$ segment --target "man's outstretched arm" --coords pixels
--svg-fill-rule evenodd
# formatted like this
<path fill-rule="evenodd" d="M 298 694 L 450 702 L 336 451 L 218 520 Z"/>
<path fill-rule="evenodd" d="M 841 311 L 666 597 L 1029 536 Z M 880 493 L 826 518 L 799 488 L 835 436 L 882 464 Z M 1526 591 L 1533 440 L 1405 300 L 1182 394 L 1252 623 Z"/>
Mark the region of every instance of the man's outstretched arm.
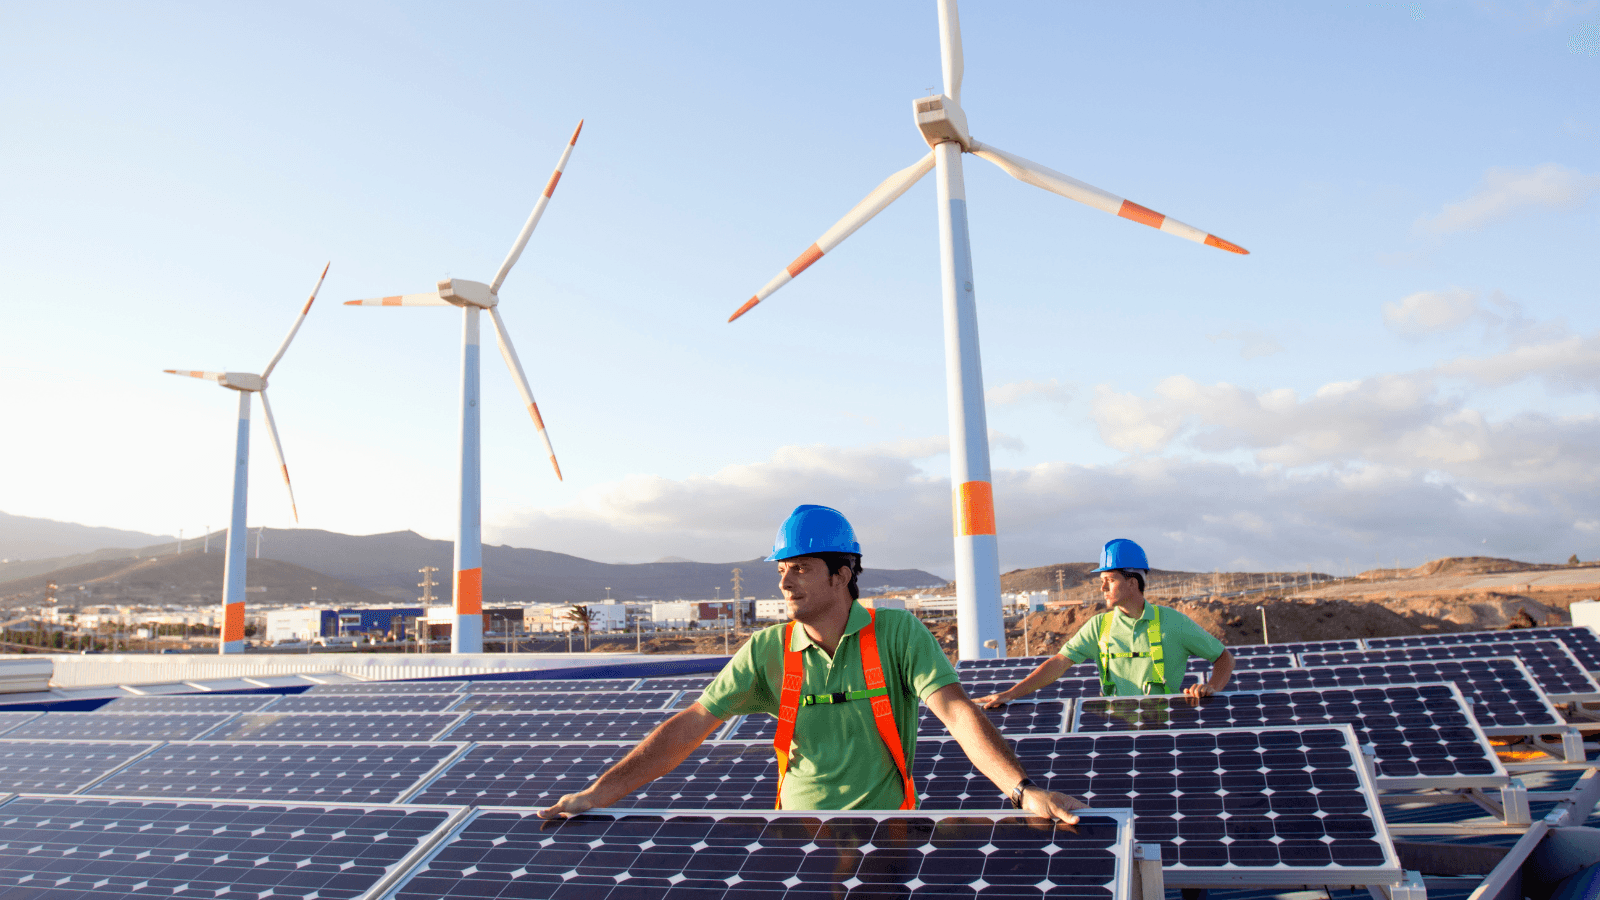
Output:
<path fill-rule="evenodd" d="M 563 796 L 554 804 L 538 813 L 541 818 L 569 817 L 591 809 L 608 807 L 638 788 L 672 771 L 723 722 L 697 702 L 659 725 L 622 759 L 582 791 Z"/>
<path fill-rule="evenodd" d="M 982 708 L 995 708 L 1028 695 L 1052 683 L 1061 677 L 1072 665 L 1071 659 L 1055 654 L 1038 666 L 1035 670 L 1009 689 L 974 700 Z"/>
<path fill-rule="evenodd" d="M 1027 774 L 1000 732 L 967 696 L 959 684 L 949 684 L 929 695 L 924 702 L 942 721 L 976 768 L 993 782 L 1002 793 L 1009 796 L 1013 789 Z M 1075 824 L 1079 819 L 1070 811 L 1087 806 L 1082 801 L 1062 793 L 1052 792 L 1039 787 L 1029 787 L 1023 795 L 1023 807 L 1038 816 Z"/>

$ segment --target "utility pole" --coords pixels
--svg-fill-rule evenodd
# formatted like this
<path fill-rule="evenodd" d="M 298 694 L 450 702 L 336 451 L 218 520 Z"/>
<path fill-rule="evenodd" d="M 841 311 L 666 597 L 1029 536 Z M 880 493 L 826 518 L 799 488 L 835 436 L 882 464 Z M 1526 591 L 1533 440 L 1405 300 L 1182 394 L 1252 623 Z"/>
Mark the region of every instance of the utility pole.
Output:
<path fill-rule="evenodd" d="M 259 560 L 261 552 L 261 547 L 262 535 L 264 531 L 264 526 L 258 526 L 255 557 Z"/>
<path fill-rule="evenodd" d="M 183 529 L 180 528 L 178 534 L 178 546 L 177 553 L 181 556 L 183 549 Z"/>
<path fill-rule="evenodd" d="M 426 566 L 418 570 L 423 577 L 423 581 L 418 583 L 418 586 L 423 588 L 423 594 L 419 601 L 426 607 L 437 601 L 432 588 L 439 586 L 433 579 L 433 573 L 439 571 L 438 567 L 432 566 Z"/>
<path fill-rule="evenodd" d="M 210 526 L 206 525 L 205 534 L 203 540 L 203 553 L 209 553 L 209 539 L 211 531 Z"/>
<path fill-rule="evenodd" d="M 732 582 L 735 604 L 735 622 L 737 626 L 742 627 L 742 571 L 739 567 L 732 569 Z"/>
<path fill-rule="evenodd" d="M 1063 569 L 1059 568 L 1055 571 L 1057 590 L 1056 600 L 1063 603 L 1065 599 L 1065 593 L 1064 580 L 1065 574 Z"/>

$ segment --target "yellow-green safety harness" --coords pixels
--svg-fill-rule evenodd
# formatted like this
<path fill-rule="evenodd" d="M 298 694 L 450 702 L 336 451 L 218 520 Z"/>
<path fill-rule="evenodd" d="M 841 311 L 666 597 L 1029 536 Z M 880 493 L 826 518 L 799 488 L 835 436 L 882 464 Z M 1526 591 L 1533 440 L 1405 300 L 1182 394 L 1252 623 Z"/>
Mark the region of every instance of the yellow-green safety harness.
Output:
<path fill-rule="evenodd" d="M 1160 607 L 1152 604 L 1152 617 L 1146 632 L 1147 652 L 1112 652 L 1110 648 L 1110 628 L 1114 620 L 1115 610 L 1102 614 L 1099 630 L 1099 674 L 1104 696 L 1115 696 L 1116 686 L 1110 674 L 1110 664 L 1113 659 L 1132 659 L 1148 657 L 1152 662 L 1150 673 L 1153 678 L 1147 678 L 1144 687 L 1145 694 L 1165 693 L 1166 683 L 1160 621 Z"/>

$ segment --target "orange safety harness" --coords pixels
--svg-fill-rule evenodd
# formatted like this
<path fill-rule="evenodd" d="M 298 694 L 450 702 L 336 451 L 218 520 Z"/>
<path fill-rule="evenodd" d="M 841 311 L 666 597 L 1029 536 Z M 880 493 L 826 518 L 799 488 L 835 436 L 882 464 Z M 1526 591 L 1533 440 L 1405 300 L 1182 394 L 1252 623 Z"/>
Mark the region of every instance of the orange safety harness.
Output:
<path fill-rule="evenodd" d="M 911 776 L 908 770 L 883 673 L 875 631 L 875 610 L 869 610 L 869 622 L 859 633 L 860 649 L 867 690 L 816 695 L 800 695 L 804 679 L 802 653 L 791 649 L 794 622 L 787 623 L 783 631 L 783 674 L 778 721 L 774 744 L 778 764 L 777 807 L 781 809 L 782 784 L 787 773 L 796 720 L 800 706 L 839 703 L 862 699 L 869 699 L 878 732 L 899 770 L 903 786 L 903 801 L 899 809 L 916 809 L 916 794 Z"/>

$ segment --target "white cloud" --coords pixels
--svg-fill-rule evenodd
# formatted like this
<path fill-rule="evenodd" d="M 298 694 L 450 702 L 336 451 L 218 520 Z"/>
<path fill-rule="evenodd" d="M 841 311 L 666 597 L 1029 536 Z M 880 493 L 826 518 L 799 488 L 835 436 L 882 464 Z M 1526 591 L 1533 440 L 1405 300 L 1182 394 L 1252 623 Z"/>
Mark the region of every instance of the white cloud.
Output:
<path fill-rule="evenodd" d="M 988 389 L 985 393 L 987 403 L 998 406 L 1015 405 L 1032 400 L 1042 401 L 1065 408 L 1072 400 L 1074 393 L 1072 386 L 1060 384 L 1058 380 L 1053 378 L 1044 382 L 1029 380 L 1009 383 Z"/>
<path fill-rule="evenodd" d="M 1436 234 L 1474 230 L 1534 209 L 1569 211 L 1580 208 L 1600 187 L 1600 176 L 1590 176 L 1554 163 L 1547 163 L 1530 169 L 1493 168 L 1486 172 L 1478 192 L 1465 200 L 1446 205 L 1434 216 L 1420 218 L 1416 224 L 1419 231 Z"/>
<path fill-rule="evenodd" d="M 1226 331 L 1206 336 L 1211 341 L 1240 341 L 1240 356 L 1248 360 L 1272 355 L 1284 351 L 1282 345 L 1272 336 L 1263 332 L 1251 331 L 1243 331 L 1237 332 Z"/>
<path fill-rule="evenodd" d="M 1418 337 L 1429 334 L 1452 331 L 1464 325 L 1478 313 L 1479 307 L 1476 293 L 1458 288 L 1442 291 L 1424 291 L 1411 294 L 1403 298 L 1397 303 L 1385 303 L 1382 311 L 1384 322 L 1393 331 L 1406 337 Z"/>

